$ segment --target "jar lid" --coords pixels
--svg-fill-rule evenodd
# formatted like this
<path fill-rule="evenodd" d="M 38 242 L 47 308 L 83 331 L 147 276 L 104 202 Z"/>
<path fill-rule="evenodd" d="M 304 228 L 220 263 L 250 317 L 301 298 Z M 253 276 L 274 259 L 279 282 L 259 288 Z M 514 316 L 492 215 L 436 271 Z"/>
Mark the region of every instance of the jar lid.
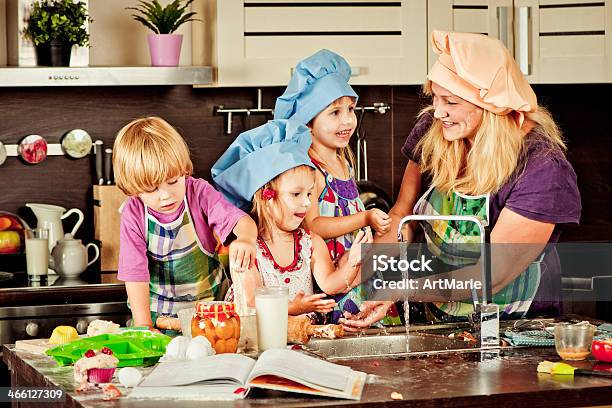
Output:
<path fill-rule="evenodd" d="M 223 321 L 231 317 L 236 315 L 235 310 L 235 304 L 230 302 L 218 301 L 198 301 L 195 308 L 196 313 L 199 317 L 203 317 L 214 318 L 220 321 Z"/>

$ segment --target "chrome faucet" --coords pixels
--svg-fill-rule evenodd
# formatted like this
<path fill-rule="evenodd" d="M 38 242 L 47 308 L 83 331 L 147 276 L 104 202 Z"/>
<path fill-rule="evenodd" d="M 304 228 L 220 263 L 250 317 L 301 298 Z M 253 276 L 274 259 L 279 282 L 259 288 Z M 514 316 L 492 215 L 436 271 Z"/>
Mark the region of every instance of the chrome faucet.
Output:
<path fill-rule="evenodd" d="M 481 348 L 495 347 L 499 347 L 499 309 L 498 305 L 492 302 L 492 285 L 490 255 L 487 250 L 486 243 L 487 232 L 480 218 L 475 216 L 455 215 L 413 215 L 404 216 L 399 223 L 397 234 L 398 242 L 404 242 L 402 232 L 404 224 L 414 221 L 462 221 L 473 222 L 478 226 L 480 233 L 480 240 L 482 263 L 482 302 L 479 302 L 478 296 L 473 286 L 472 289 L 472 300 L 474 307 L 474 314 L 469 316 L 469 320 L 479 333 Z"/>

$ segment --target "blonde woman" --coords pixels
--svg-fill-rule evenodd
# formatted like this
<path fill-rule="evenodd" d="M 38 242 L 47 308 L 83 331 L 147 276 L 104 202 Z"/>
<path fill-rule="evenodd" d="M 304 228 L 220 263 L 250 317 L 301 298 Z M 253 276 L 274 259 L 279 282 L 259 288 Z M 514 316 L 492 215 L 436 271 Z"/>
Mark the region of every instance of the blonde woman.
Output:
<path fill-rule="evenodd" d="M 423 91 L 432 98 L 432 105 L 424 110 L 401 150 L 409 160 L 405 170 L 398 199 L 390 213 L 393 220 L 392 231 L 379 241 L 394 242 L 399 219 L 409 214 L 440 215 L 470 215 L 479 217 L 491 232 L 490 243 L 529 244 L 508 246 L 505 258 L 493 257 L 492 280 L 493 300 L 500 305 L 501 316 L 520 317 L 530 313 L 559 313 L 561 276 L 558 256 L 554 250 L 542 250 L 546 244 L 558 242 L 563 224 L 579 222 L 581 207 L 576 176 L 564 153 L 566 148 L 559 130 L 549 112 L 537 104 L 536 96 L 507 50 L 500 41 L 483 35 L 434 31 L 432 35 L 433 50 L 440 56 L 429 72 Z M 421 227 L 429 246 L 443 251 L 447 245 L 478 242 L 480 238 L 477 226 L 466 222 L 438 222 L 422 222 Z M 431 311 L 442 319 L 468 315 L 473 309 L 470 299 L 469 291 L 454 290 L 442 296 L 416 291 L 410 298 L 419 301 L 437 301 Z M 344 323 L 353 328 L 368 326 L 389 304 L 372 302 L 357 316 L 352 316 Z M 453 275 L 445 274 L 440 276 L 460 279 L 468 276 L 480 278 L 473 268 L 464 268 Z"/>

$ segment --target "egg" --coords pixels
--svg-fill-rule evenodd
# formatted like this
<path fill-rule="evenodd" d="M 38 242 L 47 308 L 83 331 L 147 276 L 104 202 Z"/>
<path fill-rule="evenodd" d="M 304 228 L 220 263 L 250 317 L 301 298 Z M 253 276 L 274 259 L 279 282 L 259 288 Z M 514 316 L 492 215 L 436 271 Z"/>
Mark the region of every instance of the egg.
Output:
<path fill-rule="evenodd" d="M 134 387 L 139 384 L 142 378 L 142 375 L 139 370 L 133 367 L 124 367 L 119 370 L 118 375 L 119 382 L 126 388 L 130 388 Z"/>
<path fill-rule="evenodd" d="M 198 336 L 190 340 L 186 353 L 186 358 L 189 360 L 193 360 L 209 356 L 215 354 L 215 352 L 210 342 L 206 337 L 202 336 Z"/>
<path fill-rule="evenodd" d="M 172 359 L 181 360 L 185 359 L 186 352 L 190 341 L 187 337 L 181 336 L 177 336 L 169 342 L 166 347 L 166 351 L 165 356 L 168 359 Z"/>

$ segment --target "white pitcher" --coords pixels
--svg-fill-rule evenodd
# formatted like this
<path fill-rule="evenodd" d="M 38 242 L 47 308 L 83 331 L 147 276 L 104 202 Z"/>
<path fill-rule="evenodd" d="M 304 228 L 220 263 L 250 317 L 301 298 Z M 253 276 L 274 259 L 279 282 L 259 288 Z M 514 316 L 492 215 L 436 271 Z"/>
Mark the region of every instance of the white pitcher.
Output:
<path fill-rule="evenodd" d="M 33 203 L 26 203 L 26 207 L 29 207 L 34 213 L 37 218 L 37 228 L 44 228 L 49 230 L 49 251 L 51 252 L 58 240 L 64 238 L 64 232 L 62 222 L 62 220 L 73 214 L 77 215 L 78 219 L 70 233 L 73 237 L 85 218 L 81 210 L 74 208 L 67 211 L 63 207 L 54 205 Z"/>

